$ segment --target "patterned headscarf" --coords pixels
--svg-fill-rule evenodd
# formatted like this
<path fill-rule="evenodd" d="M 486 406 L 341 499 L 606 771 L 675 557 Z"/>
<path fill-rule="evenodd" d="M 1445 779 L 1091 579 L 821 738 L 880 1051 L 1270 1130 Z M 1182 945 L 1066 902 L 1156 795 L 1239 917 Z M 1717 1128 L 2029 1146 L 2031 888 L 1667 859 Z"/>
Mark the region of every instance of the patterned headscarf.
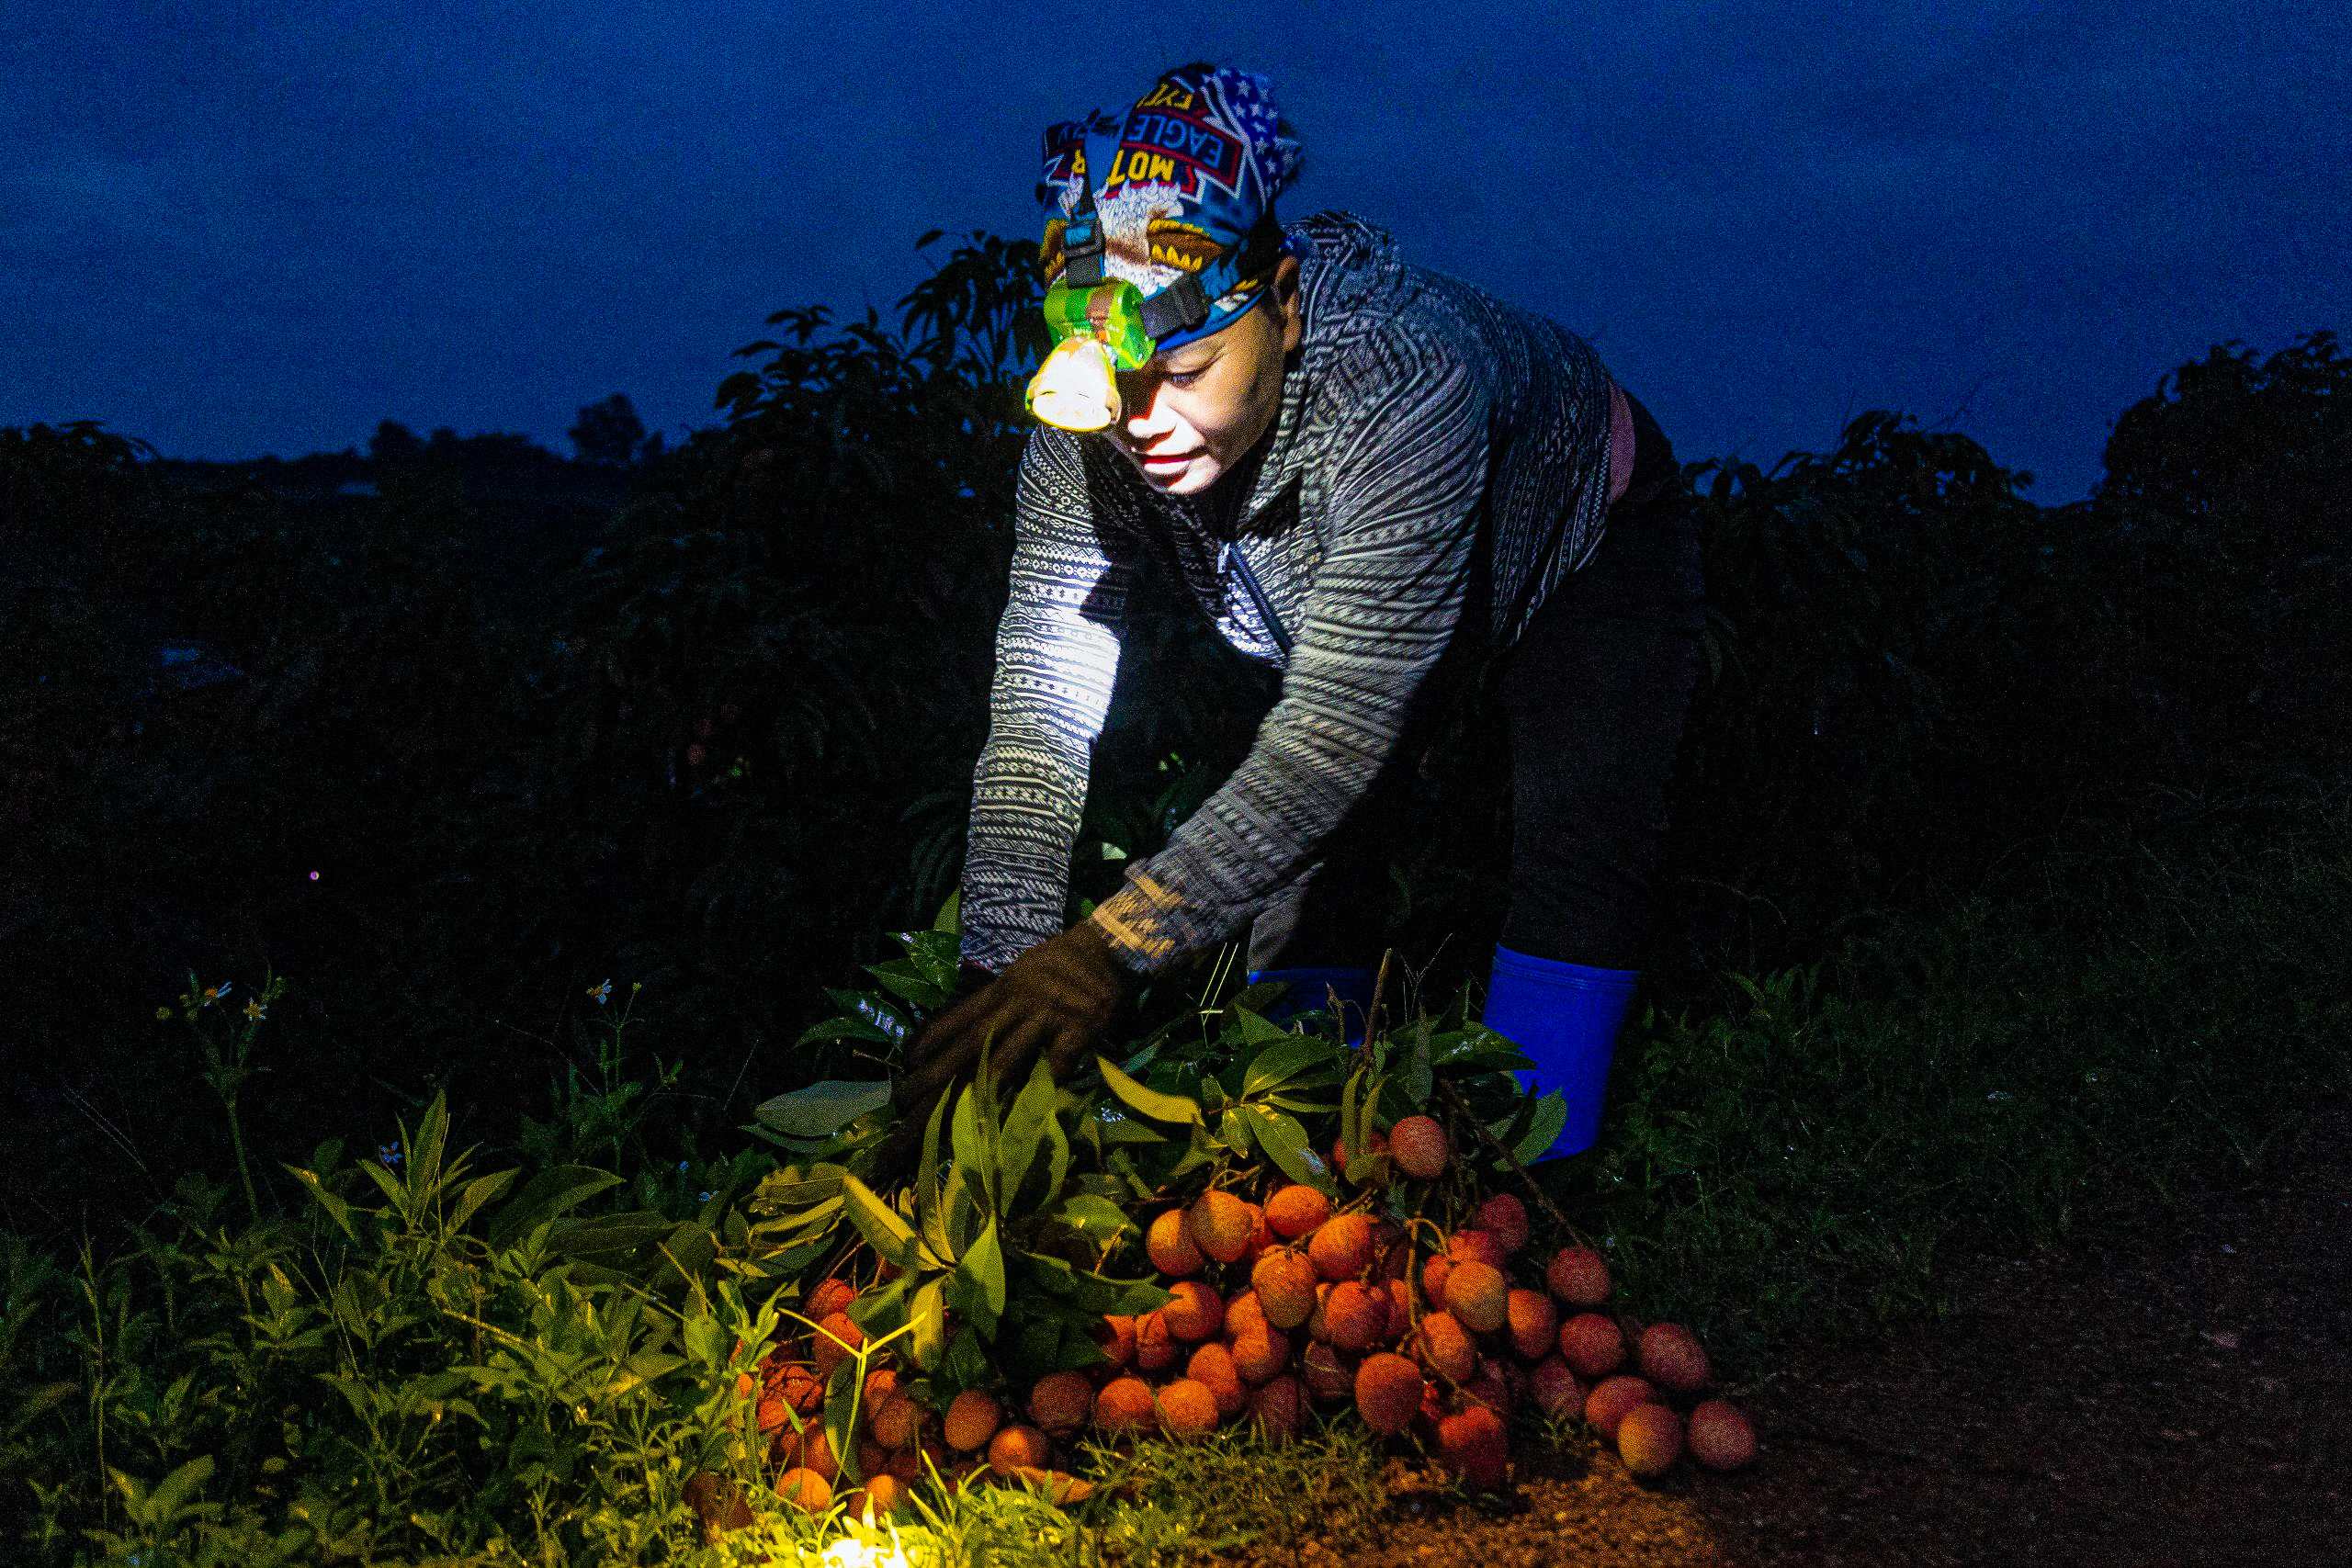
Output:
<path fill-rule="evenodd" d="M 1169 71 L 1122 118 L 1097 109 L 1084 119 L 1055 124 L 1045 134 L 1043 175 L 1035 189 L 1046 218 L 1040 258 L 1049 284 L 1063 271 L 1062 237 L 1088 171 L 1105 244 L 1104 276 L 1130 281 L 1148 297 L 1186 273 L 1198 273 L 1271 216 L 1275 197 L 1298 174 L 1302 150 L 1274 105 L 1268 79 L 1255 73 L 1196 62 Z M 1163 351 L 1218 332 L 1252 306 L 1265 291 L 1255 278 L 1245 280 L 1215 302 L 1202 325 L 1158 340 Z"/>

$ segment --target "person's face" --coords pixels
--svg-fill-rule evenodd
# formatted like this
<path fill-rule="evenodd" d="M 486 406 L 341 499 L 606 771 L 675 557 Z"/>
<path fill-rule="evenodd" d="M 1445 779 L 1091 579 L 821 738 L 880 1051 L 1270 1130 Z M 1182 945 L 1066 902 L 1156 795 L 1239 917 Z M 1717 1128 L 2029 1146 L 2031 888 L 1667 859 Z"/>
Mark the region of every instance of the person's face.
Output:
<path fill-rule="evenodd" d="M 1303 339 L 1295 257 L 1283 257 L 1271 285 L 1272 296 L 1217 333 L 1155 356 L 1143 369 L 1118 375 L 1122 412 L 1112 432 L 1121 449 L 1155 490 L 1170 495 L 1189 495 L 1205 490 L 1234 467 L 1267 431 L 1278 413 L 1285 357 Z"/>

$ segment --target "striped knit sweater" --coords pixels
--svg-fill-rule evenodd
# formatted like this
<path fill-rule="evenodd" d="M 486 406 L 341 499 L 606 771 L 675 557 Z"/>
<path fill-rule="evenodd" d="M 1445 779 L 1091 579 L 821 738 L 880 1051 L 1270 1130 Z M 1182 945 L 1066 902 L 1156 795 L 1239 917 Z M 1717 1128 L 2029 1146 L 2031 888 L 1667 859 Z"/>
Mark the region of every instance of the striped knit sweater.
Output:
<path fill-rule="evenodd" d="M 1363 795 L 1395 746 L 1408 701 L 1460 628 L 1508 648 L 1564 573 L 1584 565 L 1600 541 L 1608 495 L 1611 380 L 1591 347 L 1574 333 L 1453 278 L 1403 263 L 1387 233 L 1345 213 L 1324 213 L 1288 227 L 1311 248 L 1300 265 L 1305 341 L 1284 377 L 1280 411 L 1254 477 L 1234 476 L 1250 488 L 1246 508 L 1155 493 L 1106 438 L 1040 427 L 1028 442 L 1020 472 L 1009 601 L 997 631 L 989 737 L 977 763 L 960 903 L 962 958 L 993 970 L 1063 929 L 1071 857 L 1088 786 L 1091 747 L 1106 719 L 1131 589 L 1147 558 L 1186 587 L 1236 649 L 1283 669 L 1281 693 L 1235 773 L 1089 916 L 1122 964 L 1146 976 L 1230 938 L 1315 860 L 1317 846 Z M 1283 635 L 1263 623 L 1231 557 L 1238 544 Z"/>

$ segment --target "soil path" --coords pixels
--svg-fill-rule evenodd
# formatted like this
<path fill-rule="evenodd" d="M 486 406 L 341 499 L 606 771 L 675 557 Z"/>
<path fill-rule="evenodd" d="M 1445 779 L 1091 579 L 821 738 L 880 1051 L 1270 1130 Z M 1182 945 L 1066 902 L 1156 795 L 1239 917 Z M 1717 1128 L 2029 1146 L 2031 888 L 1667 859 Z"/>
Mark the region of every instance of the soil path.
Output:
<path fill-rule="evenodd" d="M 1456 1563 L 1498 1568 L 1532 1564 L 1813 1565 L 1816 1564 L 2352 1565 L 2352 1111 L 2324 1112 L 2293 1152 L 2141 1203 L 2097 1243 L 2025 1258 L 1974 1259 L 1959 1270 L 1957 1314 L 1871 1346 L 1800 1349 L 1779 1373 L 1735 1393 L 1756 1416 L 1764 1449 L 1755 1467 L 1731 1477 L 1678 1471 L 1656 1487 L 1635 1485 L 1611 1456 L 1548 1455 L 1510 1497 L 1484 1510 L 1455 1509 L 1431 1493 L 1401 1492 L 1372 1550 L 1347 1553 L 1347 1568 Z M 1282 1562 L 1332 1562 L 1331 1553 L 1309 1550 Z"/>

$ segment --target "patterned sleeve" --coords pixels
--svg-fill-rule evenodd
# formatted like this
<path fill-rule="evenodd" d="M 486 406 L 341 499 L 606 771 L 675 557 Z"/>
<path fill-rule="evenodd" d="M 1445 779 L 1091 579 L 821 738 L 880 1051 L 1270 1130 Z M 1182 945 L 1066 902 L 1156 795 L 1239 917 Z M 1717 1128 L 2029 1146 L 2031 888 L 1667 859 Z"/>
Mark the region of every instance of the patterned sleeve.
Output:
<path fill-rule="evenodd" d="M 1488 453 L 1487 401 L 1459 362 L 1429 361 L 1396 341 L 1365 346 L 1366 361 L 1350 367 L 1363 402 L 1351 420 L 1356 433 L 1336 454 L 1329 499 L 1333 539 L 1310 587 L 1280 695 L 1235 773 L 1170 838 L 1163 852 L 1129 868 L 1124 886 L 1090 916 L 1124 964 L 1147 975 L 1229 937 L 1298 873 L 1361 797 L 1396 746 L 1408 701 L 1444 650 L 1464 604 Z"/>
<path fill-rule="evenodd" d="M 989 735 L 976 766 L 960 904 L 962 960 L 999 971 L 1027 948 L 1063 931 L 1073 842 L 1081 820 L 1094 741 L 1102 729 L 1112 693 L 1138 557 L 1136 536 L 1101 518 L 1090 500 L 1079 441 L 1066 433 L 1042 428 L 1029 439 L 1018 476 L 1015 534 L 1009 597 L 996 636 Z"/>

